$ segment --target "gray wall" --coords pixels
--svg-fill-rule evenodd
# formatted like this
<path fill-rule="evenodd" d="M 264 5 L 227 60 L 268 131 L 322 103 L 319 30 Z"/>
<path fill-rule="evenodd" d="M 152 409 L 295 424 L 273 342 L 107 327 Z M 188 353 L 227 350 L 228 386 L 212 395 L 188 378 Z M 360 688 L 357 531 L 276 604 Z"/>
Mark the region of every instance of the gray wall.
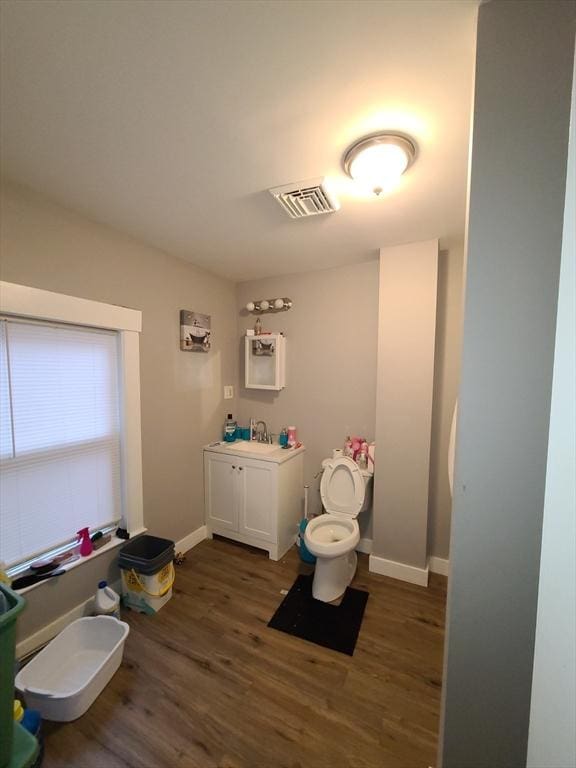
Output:
<path fill-rule="evenodd" d="M 445 559 L 449 558 L 450 526 L 452 500 L 448 477 L 448 452 L 451 423 L 459 385 L 462 325 L 463 271 L 463 244 L 448 251 L 440 251 L 438 259 L 438 282 L 434 366 L 434 378 L 430 462 L 428 534 L 428 554 Z"/>
<path fill-rule="evenodd" d="M 452 531 L 442 735 L 439 761 L 444 768 L 524 766 L 526 759 L 532 669 L 556 311 L 561 244 L 574 36 L 574 4 L 566 2 L 510 2 L 493 0 L 479 8 L 463 353 Z"/>
<path fill-rule="evenodd" d="M 19 188 L 5 185 L 2 201 L 2 225 L 0 247 L 0 276 L 4 280 L 142 310 L 141 359 L 142 433 L 145 522 L 152 532 L 178 540 L 204 523 L 202 446 L 220 435 L 228 403 L 223 401 L 223 384 L 235 383 L 237 376 L 235 287 L 233 283 L 207 273 L 181 260 L 146 246 L 49 203 Z M 180 352 L 179 347 L 179 311 L 182 307 L 212 315 L 212 350 L 207 354 Z"/>
<path fill-rule="evenodd" d="M 351 432 L 362 432 L 372 440 L 375 433 L 376 405 L 376 372 L 378 317 L 378 262 L 374 260 L 363 264 L 241 283 L 237 287 L 239 318 L 239 337 L 254 324 L 255 317 L 243 309 L 248 300 L 284 296 L 294 299 L 294 308 L 288 312 L 262 315 L 267 330 L 283 330 L 287 335 L 288 353 L 288 386 L 281 394 L 245 390 L 240 380 L 238 391 L 238 415 L 245 420 L 254 415 L 269 420 L 275 432 L 286 423 L 296 423 L 307 447 L 305 477 L 311 488 L 312 507 L 319 508 L 318 482 L 314 480 L 321 460 Z M 434 380 L 434 400 L 430 468 L 428 553 L 445 559 L 449 556 L 451 500 L 447 472 L 447 457 L 450 423 L 458 385 L 462 310 L 462 277 L 463 247 L 440 253 L 438 269 L 438 299 Z M 360 523 L 363 536 L 371 536 L 370 520 L 364 519 Z M 239 371 L 243 375 L 242 346 L 238 341 Z"/>
<path fill-rule="evenodd" d="M 576 358 L 574 346 L 574 334 L 576 326 L 576 140 L 576 69 L 573 83 L 568 172 L 561 264 L 547 469 L 534 662 L 527 764 L 530 768 L 574 768 L 576 761 L 576 478 L 575 472 L 576 462 Z"/>
<path fill-rule="evenodd" d="M 380 254 L 380 282 L 379 299 L 376 440 L 378 448 L 377 471 L 374 488 L 374 531 L 373 556 L 423 569 L 427 566 L 427 538 L 432 410 L 437 294 L 438 240 L 430 240 L 381 249 Z"/>
<path fill-rule="evenodd" d="M 3 280 L 139 309 L 143 311 L 143 331 L 141 335 L 141 374 L 144 519 L 151 533 L 178 540 L 204 523 L 202 459 L 201 446 L 219 437 L 229 401 L 223 402 L 223 384 L 236 383 L 237 339 L 235 291 L 234 284 L 67 211 L 13 185 L 4 185 L 2 195 L 0 257 L 0 276 Z M 213 347 L 209 354 L 179 352 L 179 311 L 182 307 L 212 315 Z M 73 606 L 68 604 L 59 606 L 61 614 Z M 91 582 L 86 598 L 94 586 Z"/>
<path fill-rule="evenodd" d="M 245 389 L 241 380 L 238 392 L 239 418 L 246 423 L 251 416 L 265 420 L 275 433 L 291 423 L 297 426 L 299 436 L 306 445 L 305 464 L 305 482 L 310 484 L 310 510 L 314 511 L 320 507 L 318 481 L 313 479 L 320 469 L 322 459 L 330 455 L 333 447 L 342 447 L 346 434 L 360 434 L 370 440 L 374 440 L 376 377 L 376 336 L 378 305 L 378 261 L 373 261 L 351 266 L 242 283 L 237 286 L 239 317 L 238 356 L 243 355 L 243 334 L 246 328 L 253 327 L 255 316 L 243 309 L 249 300 L 288 296 L 293 300 L 295 306 L 287 312 L 263 314 L 262 319 L 265 330 L 284 331 L 287 339 L 287 386 L 282 392 L 276 393 Z M 371 536 L 369 520 L 361 520 L 362 535 Z M 243 378 L 243 358 L 239 370 Z"/>
<path fill-rule="evenodd" d="M 17 642 L 38 643 L 38 638 L 29 638 L 78 606 L 84 603 L 95 595 L 98 582 L 104 578 L 112 586 L 118 584 L 121 577 L 118 565 L 118 549 L 111 549 L 86 562 L 66 575 L 57 579 L 49 579 L 25 593 L 26 606 L 17 623 Z M 85 605 L 83 611 L 76 618 L 82 615 L 91 615 L 93 607 L 91 602 Z M 20 656 L 26 656 L 34 647 L 22 648 L 16 653 Z M 50 638 L 42 637 L 41 643 Z"/>

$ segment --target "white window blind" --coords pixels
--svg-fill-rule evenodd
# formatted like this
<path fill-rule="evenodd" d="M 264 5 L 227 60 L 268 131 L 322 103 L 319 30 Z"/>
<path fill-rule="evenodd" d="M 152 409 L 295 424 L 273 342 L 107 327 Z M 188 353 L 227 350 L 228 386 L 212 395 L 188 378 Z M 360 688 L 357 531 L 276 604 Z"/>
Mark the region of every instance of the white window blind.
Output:
<path fill-rule="evenodd" d="M 121 518 L 121 495 L 118 349 L 117 334 L 113 332 L 8 319 L 2 319 L 0 326 L 0 560 L 11 566 L 73 540 L 80 527 L 101 528 Z"/>

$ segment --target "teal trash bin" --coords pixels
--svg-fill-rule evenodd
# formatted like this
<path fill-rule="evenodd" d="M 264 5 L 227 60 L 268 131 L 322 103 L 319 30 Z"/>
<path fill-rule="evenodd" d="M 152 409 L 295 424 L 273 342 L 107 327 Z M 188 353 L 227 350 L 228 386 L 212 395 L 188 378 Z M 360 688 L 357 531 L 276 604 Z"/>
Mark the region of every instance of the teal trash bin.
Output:
<path fill-rule="evenodd" d="M 303 562 L 310 564 L 316 564 L 316 556 L 311 553 L 306 546 L 304 538 L 306 528 L 308 523 L 308 519 L 302 519 L 299 524 L 299 528 L 297 542 L 300 557 Z"/>

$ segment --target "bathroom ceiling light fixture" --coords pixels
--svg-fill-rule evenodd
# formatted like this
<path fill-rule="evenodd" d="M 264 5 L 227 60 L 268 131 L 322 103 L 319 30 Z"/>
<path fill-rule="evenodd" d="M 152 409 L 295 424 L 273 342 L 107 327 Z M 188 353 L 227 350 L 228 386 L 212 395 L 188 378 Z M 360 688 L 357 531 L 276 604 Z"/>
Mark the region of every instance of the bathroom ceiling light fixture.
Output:
<path fill-rule="evenodd" d="M 291 308 L 293 303 L 291 299 L 285 297 L 283 298 L 267 299 L 247 302 L 246 307 L 246 311 L 251 312 L 285 311 Z"/>
<path fill-rule="evenodd" d="M 346 173 L 354 180 L 370 188 L 377 195 L 390 188 L 398 181 L 400 177 L 413 163 L 416 157 L 417 149 L 416 143 L 408 136 L 393 132 L 383 132 L 367 136 L 354 143 L 346 152 L 343 159 L 343 166 Z"/>

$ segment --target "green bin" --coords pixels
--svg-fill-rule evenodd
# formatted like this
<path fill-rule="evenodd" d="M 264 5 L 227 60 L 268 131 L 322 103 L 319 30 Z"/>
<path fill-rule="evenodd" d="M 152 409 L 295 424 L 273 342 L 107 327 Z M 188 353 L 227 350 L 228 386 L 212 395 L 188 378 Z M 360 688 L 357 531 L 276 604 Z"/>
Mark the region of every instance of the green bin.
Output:
<path fill-rule="evenodd" d="M 8 768 L 37 768 L 40 764 L 41 758 L 38 758 L 39 750 L 37 739 L 18 723 L 14 722 L 13 727 L 14 735 L 12 749 L 12 757 L 8 764 Z"/>
<path fill-rule="evenodd" d="M 13 717 L 15 642 L 16 630 L 16 619 L 25 606 L 25 600 L 5 585 L 0 582 L 0 768 L 5 768 L 11 764 L 12 749 L 14 728 Z"/>

